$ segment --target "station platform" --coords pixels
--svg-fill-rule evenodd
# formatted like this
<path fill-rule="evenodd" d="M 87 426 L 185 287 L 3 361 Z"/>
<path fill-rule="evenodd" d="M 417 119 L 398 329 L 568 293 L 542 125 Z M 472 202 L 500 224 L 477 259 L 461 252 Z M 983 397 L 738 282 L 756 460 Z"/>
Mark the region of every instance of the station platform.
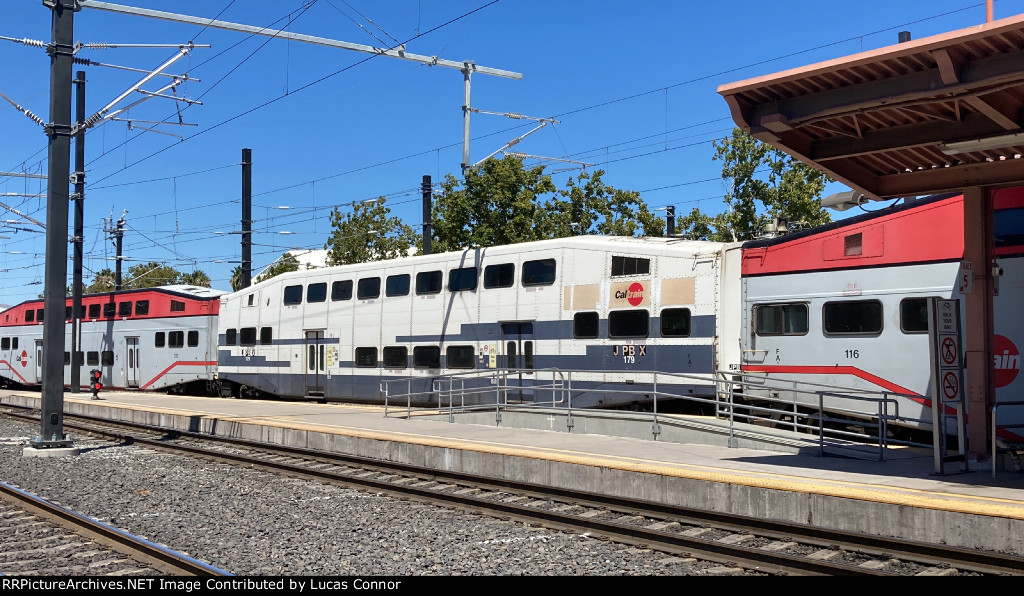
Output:
<path fill-rule="evenodd" d="M 1001 470 L 995 478 L 990 465 L 947 465 L 937 474 L 931 450 L 885 449 L 882 457 L 822 456 L 819 450 L 798 441 L 757 442 L 730 437 L 731 448 L 715 439 L 669 432 L 671 416 L 661 416 L 663 431 L 651 436 L 649 417 L 638 423 L 625 416 L 575 411 L 572 426 L 554 412 L 522 418 L 507 410 L 498 421 L 493 411 L 469 418 L 406 411 L 402 409 L 329 403 L 222 399 L 135 392 L 104 391 L 97 401 L 88 393 L 64 393 L 64 412 L 136 422 L 167 428 L 330 451 L 447 470 L 475 473 L 552 486 L 579 489 L 639 500 L 694 507 L 749 516 L 984 550 L 999 550 L 1024 555 L 1024 473 Z M 40 407 L 39 392 L 1 390 L 0 405 Z"/>

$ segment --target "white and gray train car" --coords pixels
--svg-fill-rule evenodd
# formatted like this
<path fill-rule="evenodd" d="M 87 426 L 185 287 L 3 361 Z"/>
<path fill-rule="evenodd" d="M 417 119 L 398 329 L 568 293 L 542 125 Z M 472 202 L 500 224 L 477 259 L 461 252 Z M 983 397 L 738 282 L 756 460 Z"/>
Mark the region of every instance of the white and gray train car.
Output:
<path fill-rule="evenodd" d="M 634 372 L 660 370 L 657 389 L 667 394 L 713 396 L 715 371 L 725 363 L 739 364 L 739 341 L 719 342 L 719 337 L 738 337 L 739 317 L 720 317 L 721 312 L 739 312 L 739 246 L 677 239 L 584 236 L 292 272 L 275 277 L 221 298 L 219 380 L 225 392 L 244 397 L 272 396 L 365 402 L 381 402 L 381 381 L 408 380 L 392 387 L 416 394 L 416 405 L 438 405 L 440 399 L 433 381 L 457 374 L 459 386 L 482 388 L 491 383 L 489 372 L 512 369 L 528 372 L 514 377 L 522 388 L 511 399 L 538 401 L 553 399 L 532 388 L 540 383 L 541 369 L 575 370 L 571 380 L 573 407 L 608 407 L 651 400 L 652 378 Z M 468 399 L 494 404 L 494 391 L 476 394 Z"/>
<path fill-rule="evenodd" d="M 182 392 L 211 394 L 216 364 L 218 298 L 228 292 L 195 286 L 181 285 L 83 295 L 80 330 L 80 348 L 76 353 L 79 365 L 79 388 L 89 388 L 89 370 L 99 369 L 105 389 L 146 390 L 170 390 Z M 0 383 L 25 387 L 40 387 L 43 379 L 43 334 L 45 315 L 42 299 L 20 303 L 0 313 Z M 69 297 L 62 315 L 66 321 L 65 346 L 72 346 L 72 301 Z M 71 388 L 71 351 L 64 349 L 64 385 Z"/>

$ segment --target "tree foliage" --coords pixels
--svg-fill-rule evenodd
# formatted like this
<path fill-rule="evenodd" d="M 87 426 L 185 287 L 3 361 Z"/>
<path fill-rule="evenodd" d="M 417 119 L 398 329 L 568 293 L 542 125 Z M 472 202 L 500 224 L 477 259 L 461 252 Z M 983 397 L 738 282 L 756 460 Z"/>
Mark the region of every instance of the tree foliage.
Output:
<path fill-rule="evenodd" d="M 202 287 L 212 287 L 212 283 L 210 277 L 204 272 L 200 270 L 196 270 L 189 273 L 183 273 L 180 275 L 178 283 Z"/>
<path fill-rule="evenodd" d="M 101 293 L 114 291 L 115 287 L 115 274 L 110 268 L 106 268 L 99 271 L 94 274 L 92 282 L 84 288 L 83 293 L 88 294 Z"/>
<path fill-rule="evenodd" d="M 705 214 L 698 207 L 676 221 L 678 229 L 689 238 L 722 241 L 748 240 L 759 237 L 769 224 L 780 218 L 786 219 L 791 226 L 811 227 L 830 222 L 832 217 L 821 207 L 821 195 L 826 184 L 832 181 L 827 175 L 798 161 L 781 151 L 759 141 L 736 127 L 730 137 L 714 141 L 715 153 L 713 159 L 722 162 L 722 178 L 730 184 L 724 198 L 726 208 L 724 212 L 713 216 Z"/>
<path fill-rule="evenodd" d="M 237 265 L 232 271 L 231 275 L 229 279 L 229 283 L 232 291 L 238 291 L 242 289 L 243 277 L 243 273 L 241 265 Z"/>
<path fill-rule="evenodd" d="M 506 156 L 500 159 L 487 159 L 480 167 L 470 170 L 462 184 L 452 175 L 446 176 L 435 198 L 432 222 L 432 244 L 438 252 L 456 250 L 476 246 L 483 247 L 586 234 L 629 235 L 662 235 L 666 223 L 652 213 L 636 191 L 623 191 L 604 184 L 602 169 L 590 174 L 582 171 L 575 179 L 569 178 L 565 188 L 559 190 L 541 165 L 527 170 L 519 157 Z"/>
<path fill-rule="evenodd" d="M 286 252 L 259 274 L 254 281 L 258 283 L 287 272 L 296 271 L 300 268 L 297 258 L 293 256 L 290 252 Z M 236 269 L 238 276 L 238 289 L 241 289 L 242 278 L 241 280 L 241 266 Z M 232 280 L 232 288 L 234 289 L 235 278 L 233 273 Z"/>
<path fill-rule="evenodd" d="M 172 285 L 181 283 L 181 273 L 172 267 L 156 262 L 151 262 L 134 266 L 129 269 L 126 275 L 122 275 L 122 288 L 127 290 Z"/>
<path fill-rule="evenodd" d="M 375 201 L 355 203 L 352 211 L 344 214 L 336 207 L 330 215 L 331 223 L 334 228 L 324 247 L 327 251 L 326 265 L 338 265 L 391 259 L 408 256 L 412 247 L 416 246 L 418 236 L 411 227 L 405 224 L 397 217 L 390 215 L 390 209 L 385 206 L 385 198 L 381 197 Z"/>

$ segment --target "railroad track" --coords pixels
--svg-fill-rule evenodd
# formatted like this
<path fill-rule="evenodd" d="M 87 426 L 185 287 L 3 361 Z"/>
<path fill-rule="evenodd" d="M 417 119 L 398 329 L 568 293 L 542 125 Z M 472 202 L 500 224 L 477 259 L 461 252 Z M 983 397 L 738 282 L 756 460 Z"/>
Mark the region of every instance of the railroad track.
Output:
<path fill-rule="evenodd" d="M 127 579 L 117 582 L 117 589 L 145 588 L 148 584 L 140 576 L 167 575 L 172 576 L 221 576 L 230 574 L 121 530 L 84 516 L 8 484 L 0 482 L 0 575 L 20 575 L 65 577 L 84 576 L 119 576 Z"/>
<path fill-rule="evenodd" d="M 833 530 L 647 502 L 630 501 L 594 493 L 574 491 L 311 450 L 285 447 L 71 415 L 65 417 L 65 427 L 115 440 L 232 464 L 249 466 L 291 476 L 339 484 L 546 527 L 661 551 L 678 557 L 715 562 L 744 573 L 777 575 L 878 576 L 907 575 L 977 576 L 1024 575 L 1024 557 Z M 36 422 L 37 416 L 15 414 Z"/>

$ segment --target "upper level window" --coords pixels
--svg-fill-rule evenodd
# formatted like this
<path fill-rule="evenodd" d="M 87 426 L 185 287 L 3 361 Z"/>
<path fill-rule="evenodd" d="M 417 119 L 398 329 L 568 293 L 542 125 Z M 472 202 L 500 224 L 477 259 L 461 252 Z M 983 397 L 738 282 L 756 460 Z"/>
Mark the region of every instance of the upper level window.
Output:
<path fill-rule="evenodd" d="M 877 334 L 881 332 L 883 320 L 881 302 L 877 300 L 844 301 L 828 302 L 823 305 L 823 327 L 826 334 Z"/>
<path fill-rule="evenodd" d="M 293 285 L 291 286 L 284 287 L 283 305 L 296 305 L 302 303 L 303 287 L 300 285 Z"/>
<path fill-rule="evenodd" d="M 88 318 L 94 319 L 99 318 L 100 314 L 101 306 L 100 304 L 89 304 L 88 307 Z"/>
<path fill-rule="evenodd" d="M 322 302 L 326 301 L 327 289 L 327 285 L 326 281 L 321 283 L 315 283 L 311 284 L 307 287 L 306 300 L 310 303 Z"/>
<path fill-rule="evenodd" d="M 380 297 L 381 281 L 380 277 L 373 277 L 360 279 L 357 286 L 357 299 L 372 299 Z"/>
<path fill-rule="evenodd" d="M 133 303 L 130 301 L 127 301 L 118 303 L 118 316 L 123 317 L 128 317 L 132 316 L 132 309 Z"/>
<path fill-rule="evenodd" d="M 555 259 L 545 259 L 539 260 L 527 261 L 523 263 L 522 284 L 525 286 L 550 285 L 554 283 L 555 279 L 556 266 Z"/>
<path fill-rule="evenodd" d="M 927 333 L 929 325 L 928 318 L 927 298 L 906 298 L 900 302 L 900 325 L 903 333 Z"/>
<path fill-rule="evenodd" d="M 109 318 L 115 316 L 116 312 L 116 304 L 112 302 L 108 302 L 103 304 L 103 317 Z M 174 309 L 174 301 L 172 301 L 172 312 Z"/>
<path fill-rule="evenodd" d="M 442 288 L 442 271 L 417 272 L 416 279 L 416 295 L 427 294 L 433 294 L 440 293 Z"/>
<path fill-rule="evenodd" d="M 185 303 L 182 301 L 171 300 L 170 304 L 170 308 L 171 312 L 185 312 Z"/>
<path fill-rule="evenodd" d="M 136 315 L 141 316 L 148 315 L 149 307 L 149 300 L 137 300 L 135 303 L 135 309 Z"/>
<path fill-rule="evenodd" d="M 35 320 L 35 311 L 30 309 L 26 311 L 25 316 L 25 321 L 28 322 L 34 322 Z"/>
<path fill-rule="evenodd" d="M 386 277 L 385 292 L 385 296 L 404 296 L 409 294 L 411 276 L 408 274 L 402 274 L 400 275 L 394 275 Z"/>
<path fill-rule="evenodd" d="M 343 280 L 341 281 L 332 282 L 331 301 L 342 301 L 351 300 L 353 293 L 353 280 Z"/>
<path fill-rule="evenodd" d="M 795 303 L 791 304 L 769 304 L 754 306 L 754 313 L 756 334 L 761 336 L 770 335 L 805 335 L 808 331 L 808 314 L 807 305 L 803 303 Z"/>
<path fill-rule="evenodd" d="M 453 292 L 460 291 L 475 290 L 477 286 L 477 271 L 476 267 L 467 267 L 454 269 L 449 272 L 448 290 Z"/>
<path fill-rule="evenodd" d="M 650 259 L 642 258 L 619 256 L 612 256 L 612 261 L 611 276 L 646 275 L 650 273 Z"/>
<path fill-rule="evenodd" d="M 511 287 L 514 283 L 515 276 L 514 272 L 515 266 L 512 262 L 503 264 L 489 265 L 484 268 L 483 280 L 484 288 L 494 288 Z"/>

